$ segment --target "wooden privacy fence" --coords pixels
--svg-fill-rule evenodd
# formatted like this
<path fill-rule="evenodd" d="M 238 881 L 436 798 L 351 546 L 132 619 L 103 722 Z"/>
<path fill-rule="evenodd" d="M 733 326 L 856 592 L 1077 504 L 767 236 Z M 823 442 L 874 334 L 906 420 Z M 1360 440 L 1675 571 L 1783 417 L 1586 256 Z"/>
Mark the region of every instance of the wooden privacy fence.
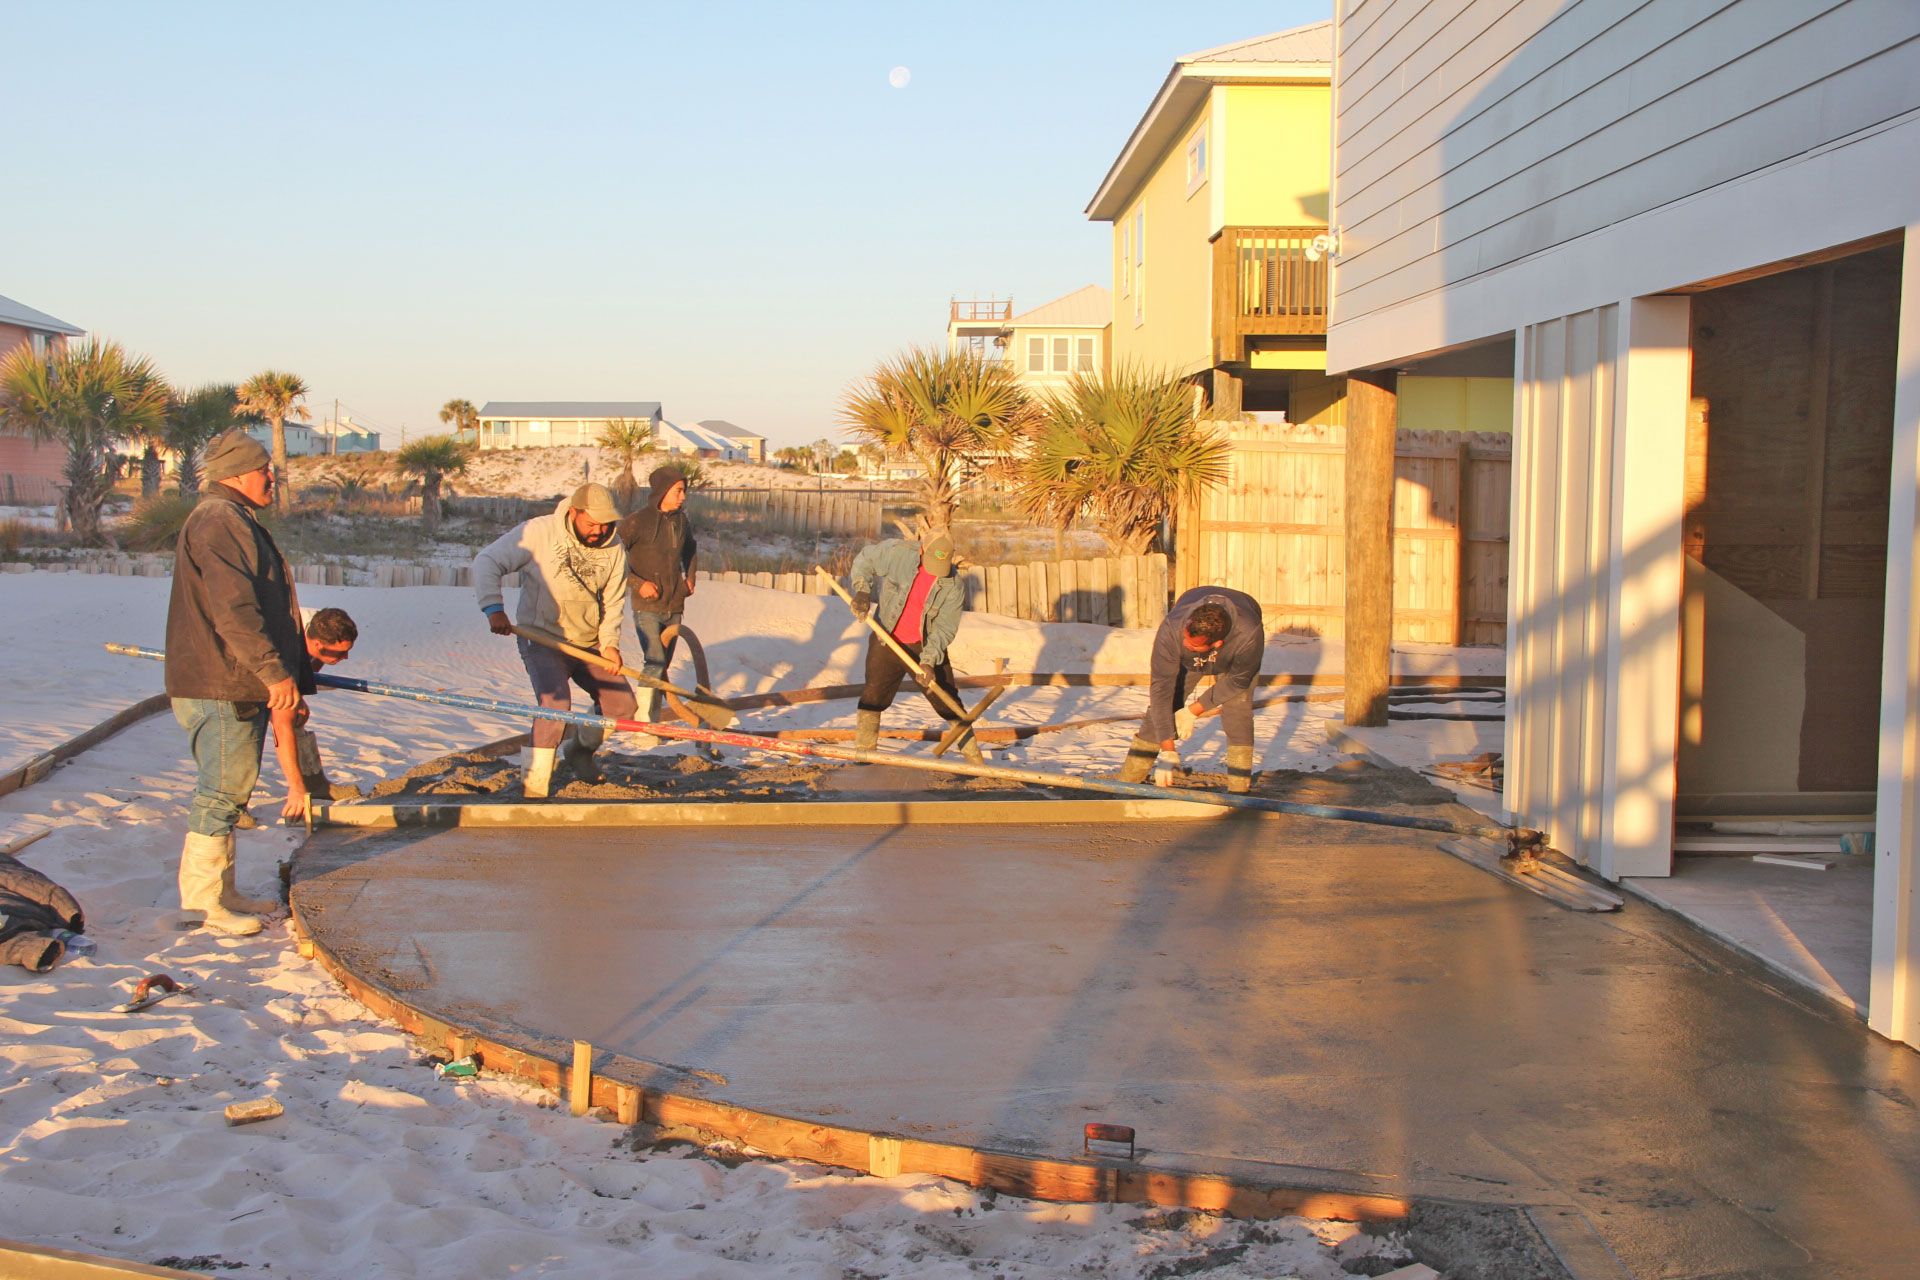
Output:
<path fill-rule="evenodd" d="M 700 488 L 692 492 L 688 503 L 693 516 L 718 513 L 740 516 L 761 523 L 773 531 L 805 533 L 827 533 L 876 539 L 881 536 L 884 505 L 883 495 L 877 493 L 811 489 Z"/>
<path fill-rule="evenodd" d="M 967 567 L 959 571 L 967 610 L 1027 620 L 1080 622 L 1119 627 L 1156 627 L 1168 610 L 1169 559 L 1163 554 L 1140 556 Z M 700 572 L 699 578 L 824 596 L 831 593 L 814 573 Z"/>
<path fill-rule="evenodd" d="M 1268 628 L 1340 637 L 1344 620 L 1344 425 L 1264 424 L 1245 422 L 1229 431 L 1234 445 L 1228 481 L 1179 514 L 1176 541 L 1176 593 L 1201 584 L 1234 586 L 1260 600 Z M 1398 436 L 1393 520 L 1394 640 L 1446 644 L 1502 644 L 1505 639 L 1511 441 L 1505 434 L 1401 431 Z"/>

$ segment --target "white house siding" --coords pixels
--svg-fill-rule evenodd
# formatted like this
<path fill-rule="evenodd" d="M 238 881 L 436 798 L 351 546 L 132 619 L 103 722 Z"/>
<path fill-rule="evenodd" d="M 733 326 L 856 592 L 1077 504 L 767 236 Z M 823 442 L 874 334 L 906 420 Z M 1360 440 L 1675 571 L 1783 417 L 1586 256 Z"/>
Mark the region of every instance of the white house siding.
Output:
<path fill-rule="evenodd" d="M 1906 232 L 1886 582 L 1870 1025 L 1885 1036 L 1920 1044 L 1920 514 L 1920 105 L 1920 2 L 1898 0 L 1338 0 L 1333 224 L 1339 231 L 1327 356 L 1330 371 L 1393 366 L 1479 339 L 1516 337 L 1508 805 L 1607 876 L 1663 873 L 1668 869 L 1677 736 L 1689 305 L 1672 291 Z"/>
<path fill-rule="evenodd" d="M 1423 328 L 1446 330 L 1431 347 L 1460 342 L 1857 238 L 1904 224 L 1880 199 L 1847 209 L 1855 189 L 1822 181 L 1854 176 L 1853 166 L 1823 164 L 1823 150 L 1899 126 L 1904 137 L 1871 149 L 1910 171 L 1920 100 L 1920 5 L 1910 0 L 1482 0 L 1433 5 L 1420 0 L 1343 0 L 1335 91 L 1335 222 L 1341 232 L 1329 353 L 1333 367 L 1355 367 L 1405 356 L 1410 306 L 1428 303 Z M 1726 243 L 1712 257 L 1749 259 L 1738 266 L 1703 261 L 1692 243 L 1680 257 L 1651 242 L 1661 229 L 1646 226 L 1635 243 L 1602 242 L 1596 235 L 1766 173 L 1788 165 L 1792 190 L 1767 204 L 1711 208 Z M 1459 295 L 1456 285 L 1498 279 L 1495 298 Z M 1586 252 L 1563 256 L 1553 251 L 1578 243 Z M 1887 189 L 1869 174 L 1862 192 Z"/>
<path fill-rule="evenodd" d="M 1518 341 L 1508 676 L 1507 805 L 1527 823 L 1546 829 L 1554 846 L 1609 876 L 1669 873 L 1677 735 L 1684 467 L 1688 307 L 1687 299 L 1654 297 L 1525 327 Z"/>

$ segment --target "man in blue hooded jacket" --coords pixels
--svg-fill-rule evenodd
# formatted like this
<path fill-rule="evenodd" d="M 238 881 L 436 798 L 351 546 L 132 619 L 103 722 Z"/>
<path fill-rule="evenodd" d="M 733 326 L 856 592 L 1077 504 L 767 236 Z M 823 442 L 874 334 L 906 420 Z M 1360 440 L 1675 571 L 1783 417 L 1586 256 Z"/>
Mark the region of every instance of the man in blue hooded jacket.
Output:
<path fill-rule="evenodd" d="M 873 619 L 928 671 L 936 684 L 961 706 L 947 651 L 957 631 L 965 595 L 954 575 L 951 537 L 939 532 L 919 544 L 905 539 L 888 540 L 863 549 L 855 559 L 851 575 L 856 615 L 864 617 L 873 609 Z M 857 747 L 871 750 L 877 744 L 881 713 L 891 705 L 907 672 L 904 662 L 876 635 L 869 636 L 863 693 L 858 704 Z M 938 715 L 950 722 L 958 717 L 932 689 L 923 691 Z M 971 764 L 984 763 L 977 743 L 968 735 L 962 751 Z"/>

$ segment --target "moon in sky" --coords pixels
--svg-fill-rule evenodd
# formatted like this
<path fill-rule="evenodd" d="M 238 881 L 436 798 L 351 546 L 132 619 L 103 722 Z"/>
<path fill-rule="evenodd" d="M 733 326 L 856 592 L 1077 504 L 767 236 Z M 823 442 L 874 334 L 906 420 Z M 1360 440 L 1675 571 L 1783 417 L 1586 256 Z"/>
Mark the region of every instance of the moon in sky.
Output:
<path fill-rule="evenodd" d="M 905 66 L 895 66 L 888 74 L 888 82 L 894 89 L 905 89 L 911 81 L 911 70 Z"/>

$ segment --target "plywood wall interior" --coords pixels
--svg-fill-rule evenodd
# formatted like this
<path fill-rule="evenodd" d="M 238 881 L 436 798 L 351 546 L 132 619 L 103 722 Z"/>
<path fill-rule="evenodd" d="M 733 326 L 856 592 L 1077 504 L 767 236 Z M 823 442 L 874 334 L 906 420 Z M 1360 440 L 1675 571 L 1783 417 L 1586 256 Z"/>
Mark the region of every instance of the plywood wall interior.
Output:
<path fill-rule="evenodd" d="M 1799 629 L 1805 635 L 1805 712 L 1799 728 L 1800 791 L 1871 791 L 1875 783 L 1880 659 L 1900 262 L 1897 246 L 1700 293 L 1693 296 L 1693 386 L 1688 424 L 1685 539 L 1689 556 Z M 1683 740 L 1680 772 L 1683 791 L 1699 771 Z M 1713 665 L 1711 647 L 1697 661 Z"/>

